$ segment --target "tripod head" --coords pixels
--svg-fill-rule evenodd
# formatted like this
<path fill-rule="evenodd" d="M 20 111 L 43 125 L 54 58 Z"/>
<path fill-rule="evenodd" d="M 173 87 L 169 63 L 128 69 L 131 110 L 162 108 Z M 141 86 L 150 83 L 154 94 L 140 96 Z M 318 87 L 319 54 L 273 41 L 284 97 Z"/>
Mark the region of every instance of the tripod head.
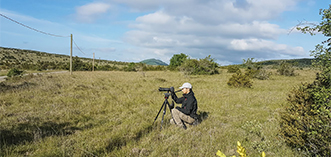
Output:
<path fill-rule="evenodd" d="M 166 99 L 168 99 L 171 94 L 172 93 L 164 93 Z"/>

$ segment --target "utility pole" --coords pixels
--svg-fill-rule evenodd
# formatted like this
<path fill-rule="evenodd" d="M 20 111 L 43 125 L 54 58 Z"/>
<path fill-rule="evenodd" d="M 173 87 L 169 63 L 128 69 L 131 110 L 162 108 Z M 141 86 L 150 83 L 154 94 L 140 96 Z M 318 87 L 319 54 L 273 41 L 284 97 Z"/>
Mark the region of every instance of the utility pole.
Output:
<path fill-rule="evenodd" d="M 71 33 L 71 43 L 70 56 L 70 75 L 72 75 L 72 51 L 73 45 L 72 47 L 73 43 L 73 36 Z"/>
<path fill-rule="evenodd" d="M 94 63 L 95 53 L 93 53 L 93 62 L 92 71 L 94 71 Z"/>

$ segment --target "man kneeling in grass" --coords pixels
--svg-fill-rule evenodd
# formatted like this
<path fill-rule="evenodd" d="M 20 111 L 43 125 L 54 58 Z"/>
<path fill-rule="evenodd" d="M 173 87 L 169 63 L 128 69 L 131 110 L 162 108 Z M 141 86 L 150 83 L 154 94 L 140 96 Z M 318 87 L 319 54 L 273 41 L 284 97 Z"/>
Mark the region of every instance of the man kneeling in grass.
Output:
<path fill-rule="evenodd" d="M 197 101 L 194 95 L 194 93 L 192 89 L 192 85 L 189 83 L 185 83 L 179 88 L 182 89 L 183 95 L 183 97 L 178 98 L 175 92 L 171 91 L 171 95 L 173 100 L 178 104 L 182 104 L 182 106 L 181 107 L 177 106 L 177 107 L 172 109 L 171 111 L 172 113 L 172 117 L 173 117 L 170 121 L 170 123 L 175 124 L 185 129 L 187 128 L 185 124 L 193 124 L 197 118 L 198 117 L 196 113 L 198 108 L 197 103 Z"/>

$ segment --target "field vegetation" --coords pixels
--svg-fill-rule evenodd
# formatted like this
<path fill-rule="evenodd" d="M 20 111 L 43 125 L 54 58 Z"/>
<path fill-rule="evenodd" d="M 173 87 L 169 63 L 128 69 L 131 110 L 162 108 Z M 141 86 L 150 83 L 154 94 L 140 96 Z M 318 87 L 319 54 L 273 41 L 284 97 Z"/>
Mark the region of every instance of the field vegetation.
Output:
<path fill-rule="evenodd" d="M 38 75 L 29 75 L 22 78 L 10 79 L 0 84 L 0 156 L 186 156 L 215 156 L 218 149 L 228 156 L 236 155 L 237 141 L 241 142 L 249 156 L 258 156 L 264 151 L 267 156 L 304 156 L 302 152 L 287 146 L 279 134 L 280 127 L 279 119 L 290 90 L 304 82 L 311 82 L 315 79 L 316 71 L 311 69 L 296 70 L 297 75 L 291 77 L 277 74 L 276 70 L 267 69 L 272 74 L 268 80 L 253 79 L 253 86 L 249 88 L 236 88 L 226 85 L 232 74 L 223 69 L 217 75 L 202 75 L 188 76 L 178 71 L 162 71 L 134 72 L 112 71 L 74 72 L 72 76 L 67 73 Z M 198 111 L 202 122 L 196 126 L 189 126 L 187 130 L 174 126 L 169 123 L 171 116 L 168 109 L 165 115 L 162 129 L 160 129 L 162 112 L 153 126 L 152 124 L 164 100 L 164 93 L 157 91 L 159 87 L 181 86 L 185 82 L 191 82 L 198 102 Z"/>
<path fill-rule="evenodd" d="M 330 28 L 331 4 L 328 9 L 321 9 L 322 23 L 310 26 L 296 26 L 299 31 L 313 35 L 318 32 L 329 38 L 320 44 L 311 52 L 314 59 L 254 62 L 252 58 L 244 61 L 242 65 L 219 66 L 210 56 L 203 59 L 192 59 L 184 54 L 176 54 L 171 58 L 169 66 L 148 66 L 143 63 L 128 63 L 112 61 L 101 61 L 93 67 L 90 59 L 73 57 L 73 66 L 74 74 L 64 73 L 40 74 L 26 74 L 27 71 L 69 70 L 68 56 L 49 54 L 41 52 L 0 47 L 0 75 L 8 75 L 7 79 L 0 83 L 0 156 L 186 156 L 231 156 L 235 155 L 264 156 L 330 156 L 330 145 L 331 99 L 330 95 L 331 73 Z M 164 100 L 164 93 L 157 91 L 159 87 L 179 87 L 185 82 L 191 82 L 199 107 L 198 111 L 200 123 L 185 130 L 170 124 L 171 115 L 168 109 L 162 124 L 161 117 L 155 118 Z M 318 68 L 318 70 L 312 69 L 311 65 Z"/>

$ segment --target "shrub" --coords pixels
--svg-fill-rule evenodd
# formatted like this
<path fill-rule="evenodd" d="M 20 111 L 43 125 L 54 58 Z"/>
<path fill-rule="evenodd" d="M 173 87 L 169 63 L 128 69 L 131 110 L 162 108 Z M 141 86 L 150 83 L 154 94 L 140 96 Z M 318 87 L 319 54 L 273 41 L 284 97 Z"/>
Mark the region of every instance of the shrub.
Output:
<path fill-rule="evenodd" d="M 308 152 L 310 156 L 331 156 L 331 112 L 331 68 L 331 53 L 330 49 L 331 43 L 330 34 L 331 6 L 330 4 L 329 9 L 320 9 L 320 15 L 322 15 L 322 22 L 315 24 L 311 27 L 306 25 L 303 27 L 296 27 L 304 33 L 308 33 L 314 35 L 318 32 L 329 38 L 320 44 L 316 45 L 315 50 L 311 51 L 312 55 L 315 59 L 313 65 L 319 67 L 322 72 L 318 74 L 314 82 L 302 84 L 299 88 L 295 89 L 289 94 L 288 101 L 289 102 L 285 109 L 284 113 L 281 114 L 281 134 L 289 145 L 293 147 L 302 149 Z"/>
<path fill-rule="evenodd" d="M 295 75 L 293 65 L 290 64 L 285 62 L 282 62 L 277 70 L 277 71 L 280 75 L 289 76 L 293 76 Z"/>
<path fill-rule="evenodd" d="M 239 66 L 237 65 L 230 65 L 227 67 L 228 71 L 226 72 L 231 73 L 235 73 L 239 70 L 240 70 Z"/>
<path fill-rule="evenodd" d="M 180 71 L 184 72 L 187 75 L 210 75 L 217 74 L 219 73 L 217 69 L 218 68 L 218 64 L 214 62 L 214 60 L 209 56 L 203 59 L 195 60 L 197 59 L 188 59 L 183 62 L 183 64 L 179 67 Z"/>
<path fill-rule="evenodd" d="M 196 73 L 196 69 L 197 69 L 199 65 L 199 61 L 195 59 L 187 59 L 189 60 L 185 60 L 185 61 L 179 68 L 179 70 L 185 74 L 186 75 L 191 75 Z"/>
<path fill-rule="evenodd" d="M 136 64 L 132 62 L 133 63 L 129 63 L 129 65 L 125 67 L 123 67 L 123 70 L 127 72 L 136 72 L 137 71 L 136 68 Z"/>
<path fill-rule="evenodd" d="M 253 77 L 254 78 L 256 78 L 260 80 L 268 80 L 270 78 L 271 72 L 268 72 L 268 71 L 264 69 L 260 69 Z"/>
<path fill-rule="evenodd" d="M 242 74 L 242 72 L 240 70 L 238 71 L 234 74 L 232 76 L 227 83 L 229 86 L 238 87 L 243 87 L 250 88 L 252 86 L 252 82 L 250 78 L 247 74 L 248 73 Z"/>
<path fill-rule="evenodd" d="M 72 70 L 75 71 L 92 71 L 92 64 L 88 63 L 84 63 L 79 57 L 76 56 L 72 58 Z M 67 67 L 69 70 L 69 63 Z"/>
<path fill-rule="evenodd" d="M 255 78 L 255 77 L 259 72 L 259 70 L 257 69 L 253 69 L 249 68 L 245 70 L 246 75 L 247 75 L 251 78 Z"/>
<path fill-rule="evenodd" d="M 272 73 L 267 72 L 267 70 L 263 69 L 263 67 L 259 64 L 253 61 L 255 59 L 253 58 L 248 58 L 246 61 L 244 58 L 243 62 L 244 66 L 246 66 L 247 67 L 246 72 L 246 73 L 249 77 L 254 78 L 261 80 L 265 80 L 269 79 L 269 78 L 271 74 Z"/>
<path fill-rule="evenodd" d="M 331 80 L 329 76 L 331 74 L 325 74 L 317 74 L 316 80 L 312 83 L 306 83 L 291 91 L 287 99 L 289 103 L 286 107 L 284 112 L 281 115 L 281 120 L 280 122 L 281 128 L 280 132 L 286 143 L 294 148 L 298 148 L 306 151 L 312 156 L 331 156 L 331 127 L 330 129 L 331 121 L 331 94 Z"/>
<path fill-rule="evenodd" d="M 96 70 L 101 71 L 109 71 L 118 70 L 119 68 L 115 66 L 112 66 L 107 64 L 105 65 L 96 66 Z"/>
<path fill-rule="evenodd" d="M 188 56 L 182 53 L 181 54 L 177 54 L 173 55 L 173 56 L 170 60 L 170 65 L 169 63 L 168 69 L 172 71 L 177 70 L 178 70 L 177 68 L 183 64 L 185 60 L 186 61 L 188 57 Z"/>
<path fill-rule="evenodd" d="M 9 70 L 7 74 L 7 77 L 12 77 L 21 75 L 23 72 L 24 71 L 21 71 L 15 68 L 13 68 Z"/>

